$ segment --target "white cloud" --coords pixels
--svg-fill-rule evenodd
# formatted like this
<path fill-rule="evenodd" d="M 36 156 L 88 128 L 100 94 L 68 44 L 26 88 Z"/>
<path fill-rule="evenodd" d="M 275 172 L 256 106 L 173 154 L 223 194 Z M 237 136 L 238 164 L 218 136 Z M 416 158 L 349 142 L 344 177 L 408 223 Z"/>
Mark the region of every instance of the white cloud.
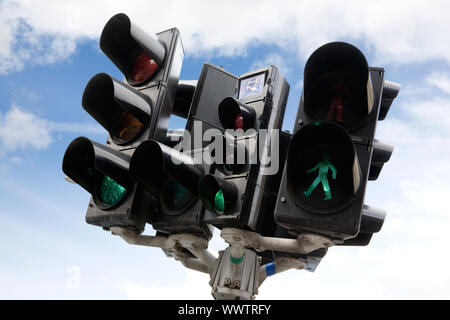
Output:
<path fill-rule="evenodd" d="M 54 132 L 78 133 L 81 133 L 86 135 L 93 134 L 101 135 L 102 134 L 104 135 L 106 132 L 104 128 L 97 124 L 81 123 L 59 123 L 51 122 L 49 126 L 49 129 Z"/>
<path fill-rule="evenodd" d="M 58 123 L 47 120 L 32 113 L 22 110 L 13 104 L 10 110 L 5 113 L 4 115 L 0 114 L 0 155 L 17 150 L 29 148 L 33 148 L 39 150 L 47 149 L 54 139 L 52 135 L 55 132 L 60 132 L 81 133 L 86 134 L 90 133 L 95 134 L 101 134 L 105 132 L 100 126 L 88 124 L 66 123 Z M 13 157 L 11 161 L 17 164 L 17 157 Z"/>
<path fill-rule="evenodd" d="M 434 72 L 427 77 L 426 80 L 427 83 L 436 87 L 449 94 L 450 94 L 450 78 L 449 74 L 440 72 Z"/>
<path fill-rule="evenodd" d="M 276 1 L 259 1 L 256 7 L 251 2 L 233 1 L 222 2 L 218 1 L 205 3 L 198 1 L 141 1 L 130 3 L 119 1 L 64 1 L 44 0 L 37 6 L 26 0 L 14 0 L 0 5 L 3 13 L 0 18 L 1 31 L 0 44 L 0 74 L 17 70 L 30 63 L 53 63 L 67 58 L 75 51 L 77 40 L 98 38 L 107 19 L 119 12 L 124 12 L 151 34 L 174 26 L 181 30 L 185 48 L 188 54 L 206 54 L 239 55 L 245 54 L 248 46 L 262 43 L 280 46 L 304 59 L 319 45 L 332 40 L 362 41 L 377 58 L 377 63 L 407 63 L 438 59 L 450 61 L 450 43 L 446 40 L 450 30 L 450 22 L 447 17 L 450 5 L 447 1 L 411 1 L 406 5 L 386 0 L 372 3 L 363 3 L 359 1 Z M 148 18 L 149 12 L 156 14 Z"/>
<path fill-rule="evenodd" d="M 288 75 L 290 73 L 290 69 L 286 61 L 281 55 L 275 54 L 268 54 L 264 59 L 260 60 L 254 61 L 250 68 L 250 70 L 254 70 L 259 68 L 266 67 L 272 65 L 276 66 L 279 69 L 280 73 L 284 76 Z"/>
<path fill-rule="evenodd" d="M 17 106 L 13 105 L 9 111 L 1 118 L 0 129 L 0 141 L 1 149 L 5 151 L 11 151 L 31 147 L 39 150 L 47 148 L 52 141 L 47 121 L 34 115 L 33 114 L 21 111 Z"/>
<path fill-rule="evenodd" d="M 22 159 L 20 157 L 14 156 L 10 158 L 10 160 L 9 158 L 10 162 L 15 163 L 21 163 L 22 161 Z"/>

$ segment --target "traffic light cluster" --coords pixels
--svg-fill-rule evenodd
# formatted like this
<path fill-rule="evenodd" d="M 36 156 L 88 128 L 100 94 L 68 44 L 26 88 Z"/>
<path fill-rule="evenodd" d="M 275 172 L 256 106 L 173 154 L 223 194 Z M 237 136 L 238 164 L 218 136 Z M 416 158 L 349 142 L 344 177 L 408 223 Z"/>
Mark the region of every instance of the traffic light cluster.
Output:
<path fill-rule="evenodd" d="M 186 130 L 190 133 L 193 141 L 189 147 L 195 150 L 202 149 L 215 158 L 210 172 L 199 180 L 199 193 L 205 208 L 205 221 L 218 228 L 233 227 L 248 229 L 259 232 L 266 219 L 270 218 L 276 198 L 276 178 L 280 163 L 279 142 L 277 133 L 281 130 L 289 89 L 289 85 L 276 67 L 272 66 L 252 71 L 239 76 L 234 75 L 217 66 L 206 63 L 203 67 L 192 102 Z M 196 147 L 195 141 L 203 142 Z"/>
<path fill-rule="evenodd" d="M 367 180 L 377 180 L 384 163 L 389 160 L 393 147 L 375 139 L 376 122 L 384 119 L 400 88 L 398 84 L 384 80 L 384 69 L 369 66 L 362 52 L 352 45 L 341 42 L 329 43 L 316 50 L 305 63 L 304 86 L 293 133 L 281 131 L 290 86 L 275 66 L 257 69 L 238 76 L 210 63 L 204 63 L 199 79 L 193 82 L 179 81 L 184 52 L 178 29 L 170 29 L 149 37 L 123 13 L 111 18 L 104 27 L 100 40 L 100 48 L 124 75 L 124 82 L 103 73 L 97 74 L 87 83 L 82 99 L 82 106 L 109 134 L 105 145 L 80 136 L 68 146 L 63 161 L 63 172 L 92 195 L 86 215 L 86 222 L 108 230 L 112 227 L 123 227 L 140 234 L 148 222 L 160 235 L 189 234 L 210 240 L 213 227 L 241 229 L 276 239 L 293 239 L 303 234 L 319 234 L 338 245 L 366 245 L 383 224 L 386 212 L 363 204 Z M 258 254 L 264 264 L 286 256 L 307 261 L 307 269 L 313 271 L 328 249 L 323 247 L 311 252 L 298 253 L 269 250 Z M 168 130 L 169 117 L 173 114 L 187 118 L 186 129 L 179 131 Z"/>

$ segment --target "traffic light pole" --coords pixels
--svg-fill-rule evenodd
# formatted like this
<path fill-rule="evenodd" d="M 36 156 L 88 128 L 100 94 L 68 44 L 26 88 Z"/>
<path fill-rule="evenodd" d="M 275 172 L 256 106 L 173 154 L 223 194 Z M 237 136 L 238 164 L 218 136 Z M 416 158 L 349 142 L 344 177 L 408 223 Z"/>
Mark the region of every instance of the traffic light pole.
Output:
<path fill-rule="evenodd" d="M 289 257 L 278 257 L 273 262 L 262 264 L 262 259 L 256 252 L 271 251 L 277 251 L 301 254 L 306 254 L 321 248 L 327 248 L 335 244 L 330 238 L 315 234 L 302 234 L 295 239 L 290 239 L 270 237 L 265 237 L 255 232 L 232 228 L 224 228 L 221 233 L 221 237 L 229 244 L 229 248 L 219 252 L 218 259 L 208 251 L 208 240 L 191 234 L 174 234 L 166 236 L 160 235 L 151 236 L 139 234 L 134 229 L 120 226 L 110 227 L 111 234 L 119 236 L 129 244 L 161 248 L 167 256 L 179 261 L 187 268 L 209 274 L 211 278 L 210 284 L 212 288 L 212 294 L 215 299 L 254 299 L 259 287 L 267 277 L 292 269 L 305 269 L 308 263 L 305 259 Z M 184 249 L 188 250 L 189 254 Z"/>

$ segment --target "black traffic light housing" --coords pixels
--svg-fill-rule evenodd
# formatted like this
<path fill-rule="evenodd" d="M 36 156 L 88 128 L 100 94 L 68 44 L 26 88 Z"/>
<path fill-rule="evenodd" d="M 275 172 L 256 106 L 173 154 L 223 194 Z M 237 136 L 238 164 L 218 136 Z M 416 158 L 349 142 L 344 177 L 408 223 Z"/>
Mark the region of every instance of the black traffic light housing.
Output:
<path fill-rule="evenodd" d="M 204 221 L 219 228 L 228 227 L 237 227 L 258 231 L 263 223 L 268 202 L 274 203 L 277 191 L 269 193 L 274 187 L 271 182 L 276 172 L 269 172 L 270 163 L 266 163 L 268 159 L 279 160 L 278 145 L 271 145 L 271 132 L 266 134 L 258 129 L 273 130 L 280 130 L 281 128 L 289 90 L 288 84 L 276 67 L 272 66 L 248 72 L 240 76 L 236 76 L 219 67 L 206 63 L 203 67 L 193 99 L 186 129 L 190 134 L 193 141 L 187 146 L 195 150 L 204 149 L 208 152 L 209 148 L 217 141 L 224 142 L 218 144 L 225 149 L 224 156 L 212 165 L 210 173 L 199 181 L 199 194 L 206 209 Z M 215 130 L 216 134 L 212 136 L 213 140 L 203 139 L 208 130 Z M 244 164 L 238 162 L 240 149 L 243 153 Z M 229 134 L 229 130 L 237 130 L 239 134 Z M 211 154 L 218 152 L 213 148 Z M 214 204 L 219 204 L 219 208 L 215 207 Z M 228 163 L 229 158 L 235 158 Z"/>
<path fill-rule="evenodd" d="M 202 221 L 204 212 L 198 197 L 198 182 L 205 173 L 204 165 L 196 164 L 194 160 L 190 155 L 182 153 L 175 149 L 153 140 L 148 140 L 143 142 L 137 147 L 130 160 L 130 176 L 155 199 L 158 203 L 148 220 L 155 230 L 166 233 L 193 233 L 208 239 L 212 236 L 210 228 Z"/>
<path fill-rule="evenodd" d="M 63 160 L 63 172 L 92 195 L 86 216 L 86 222 L 107 229 L 112 226 L 126 226 L 135 228 L 139 232 L 143 231 L 147 214 L 146 210 L 151 204 L 151 199 L 142 192 L 130 178 L 129 173 L 130 154 L 118 151 L 83 137 L 79 137 L 71 142 L 66 151 Z"/>
<path fill-rule="evenodd" d="M 251 128 L 256 129 L 257 123 L 255 123 L 256 117 L 255 109 L 247 105 L 241 101 L 235 98 L 230 96 L 223 99 L 220 103 L 218 107 L 219 118 L 224 129 L 232 129 L 236 130 L 240 129 L 245 131 Z"/>
<path fill-rule="evenodd" d="M 146 95 L 151 102 L 152 112 L 146 129 L 142 134 L 142 138 L 132 144 L 128 144 L 126 148 L 136 147 L 141 140 L 152 139 L 159 141 L 165 141 L 170 116 L 173 110 L 184 53 L 181 37 L 178 29 L 173 28 L 156 34 L 156 38 L 150 36 L 145 33 L 129 19 L 126 15 L 121 13 L 114 16 L 108 21 L 103 30 L 100 40 L 100 48 L 123 73 L 128 85 Z M 159 65 L 145 80 L 135 81 L 132 76 L 134 63 L 142 51 Z M 140 67 L 145 70 L 146 64 Z"/>
<path fill-rule="evenodd" d="M 103 30 L 100 39 L 100 47 L 110 59 L 121 71 L 124 75 L 128 83 L 132 85 L 141 85 L 150 80 L 154 76 L 164 63 L 166 52 L 164 44 L 153 38 L 140 29 L 136 24 L 132 23 L 127 15 L 121 13 L 114 16 L 108 21 Z"/>
<path fill-rule="evenodd" d="M 100 48 L 124 74 L 127 84 L 103 73 L 97 74 L 88 83 L 84 92 L 82 102 L 83 108 L 109 132 L 105 146 L 79 138 L 70 145 L 66 152 L 63 163 L 63 171 L 74 181 L 80 184 L 93 195 L 86 214 L 86 222 L 107 228 L 117 225 L 133 227 L 140 233 L 144 228 L 147 216 L 152 214 L 158 204 L 158 200 L 138 185 L 129 173 L 129 162 L 137 146 L 148 139 L 164 142 L 167 140 L 167 127 L 174 103 L 184 53 L 179 31 L 175 28 L 158 33 L 155 38 L 148 36 L 124 14 L 118 14 L 111 18 L 104 27 L 100 40 Z M 106 175 L 127 190 L 123 200 L 111 207 L 102 205 L 97 196 L 98 190 L 93 187 L 97 178 L 91 184 L 85 176 L 78 174 L 89 168 L 95 172 L 97 176 Z M 122 183 L 126 176 L 126 187 Z M 91 159 L 88 161 L 80 161 L 80 159 Z M 88 147 L 89 143 L 95 147 Z"/>
<path fill-rule="evenodd" d="M 146 95 L 128 85 L 123 83 L 104 73 L 101 73 L 94 76 L 88 83 L 83 94 L 82 103 L 83 108 L 109 132 L 109 135 L 114 143 L 109 145 L 115 145 L 119 148 L 124 145 L 128 145 L 140 137 L 145 129 L 148 128 L 152 114 L 152 100 Z"/>
<path fill-rule="evenodd" d="M 374 143 L 375 126 L 378 120 L 384 81 L 384 69 L 369 67 L 363 54 L 354 46 L 340 41 L 323 45 L 312 54 L 305 65 L 304 78 L 304 89 L 300 102 L 294 130 L 294 135 L 289 146 L 287 161 L 281 184 L 275 211 L 275 221 L 293 233 L 312 232 L 323 234 L 332 238 L 338 243 L 357 236 L 360 231 L 362 217 L 365 188 L 369 174 Z"/>

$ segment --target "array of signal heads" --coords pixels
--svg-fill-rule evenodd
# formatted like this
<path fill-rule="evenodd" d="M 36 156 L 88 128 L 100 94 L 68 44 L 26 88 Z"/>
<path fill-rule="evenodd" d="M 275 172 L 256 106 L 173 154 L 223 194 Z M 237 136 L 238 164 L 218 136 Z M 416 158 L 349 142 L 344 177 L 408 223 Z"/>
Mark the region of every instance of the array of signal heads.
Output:
<path fill-rule="evenodd" d="M 260 165 L 233 163 L 198 165 L 190 155 L 182 154 L 168 143 L 167 124 L 172 113 L 188 118 L 185 132 L 202 138 L 202 145 L 209 142 L 203 138 L 211 129 L 248 131 L 252 129 L 281 130 L 289 89 L 289 85 L 275 67 L 263 68 L 238 77 L 217 66 L 205 63 L 196 85 L 178 83 L 184 53 L 179 33 L 175 28 L 157 34 L 157 39 L 153 39 L 132 23 L 126 15 L 118 14 L 109 20 L 102 33 L 99 46 L 125 76 L 128 85 L 105 74 L 97 74 L 89 82 L 83 95 L 83 108 L 111 134 L 105 146 L 84 138 L 75 139 L 67 149 L 63 162 L 63 170 L 67 176 L 92 194 L 86 218 L 87 222 L 107 228 L 117 224 L 141 230 L 148 221 L 158 230 L 169 233 L 190 232 L 210 237 L 206 222 L 221 227 L 230 225 L 248 228 L 258 232 L 276 224 L 292 232 L 313 231 L 338 239 L 348 239 L 357 235 L 362 225 L 379 224 L 367 230 L 376 230 L 385 218 L 369 219 L 371 211 L 362 207 L 367 177 L 376 178 L 384 163 L 389 160 L 392 149 L 374 139 L 376 121 L 384 119 L 399 89 L 397 84 L 384 81 L 384 69 L 369 68 L 364 55 L 355 47 L 347 43 L 337 42 L 322 46 L 311 55 L 305 66 L 304 87 L 293 135 L 282 134 L 279 162 L 270 179 L 263 178 L 267 173 Z M 274 160 L 274 143 L 268 139 L 260 139 L 262 153 L 258 158 L 261 164 L 271 151 Z M 195 132 L 195 125 L 202 122 L 201 135 Z M 274 227 L 267 232 L 275 234 L 281 229 Z M 311 173 L 316 171 L 320 174 L 315 180 Z M 332 180 L 328 181 L 327 172 L 332 172 Z"/>

